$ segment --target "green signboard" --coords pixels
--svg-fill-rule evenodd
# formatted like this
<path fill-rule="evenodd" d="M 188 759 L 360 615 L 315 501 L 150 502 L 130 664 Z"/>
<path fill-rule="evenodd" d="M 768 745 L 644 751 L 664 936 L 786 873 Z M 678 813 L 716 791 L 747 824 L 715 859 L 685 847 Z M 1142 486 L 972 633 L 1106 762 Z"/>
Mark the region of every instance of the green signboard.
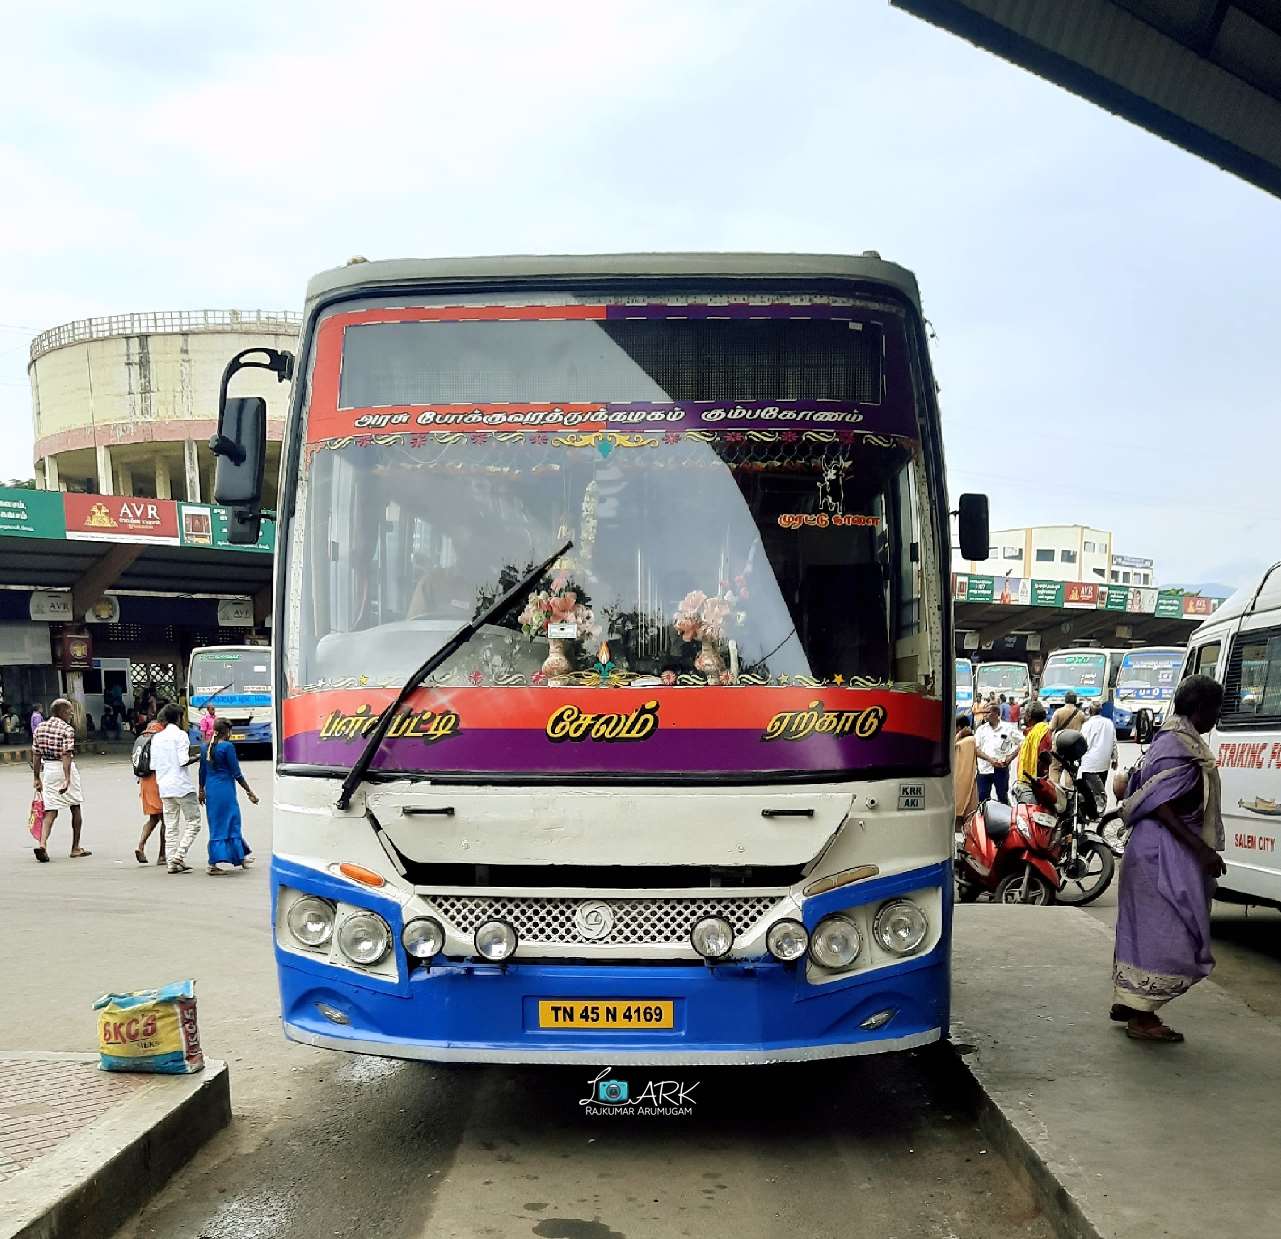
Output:
<path fill-rule="evenodd" d="M 1064 582 L 1037 580 L 1033 580 L 1031 584 L 1031 602 L 1032 606 L 1055 607 L 1064 607 Z"/>
<path fill-rule="evenodd" d="M 251 552 L 272 553 L 275 545 L 275 521 L 264 518 L 261 522 L 258 543 L 252 546 L 231 543 L 228 533 L 229 514 L 227 509 L 217 506 L 183 503 L 180 507 L 180 537 L 182 545 Z"/>
<path fill-rule="evenodd" d="M 1101 609 L 1112 611 L 1127 611 L 1129 600 L 1130 587 L 1119 585 L 1109 585 L 1102 588 L 1099 605 Z"/>
<path fill-rule="evenodd" d="M 969 576 L 965 600 L 969 602 L 992 602 L 994 597 L 994 578 L 989 576 Z"/>
<path fill-rule="evenodd" d="M 51 492 L 0 487 L 0 536 L 29 538 L 65 539 L 66 532 L 62 492 Z"/>
<path fill-rule="evenodd" d="M 1171 591 L 1163 590 L 1158 593 L 1154 614 L 1159 618 L 1182 618 L 1184 613 L 1182 592 L 1177 590 Z"/>

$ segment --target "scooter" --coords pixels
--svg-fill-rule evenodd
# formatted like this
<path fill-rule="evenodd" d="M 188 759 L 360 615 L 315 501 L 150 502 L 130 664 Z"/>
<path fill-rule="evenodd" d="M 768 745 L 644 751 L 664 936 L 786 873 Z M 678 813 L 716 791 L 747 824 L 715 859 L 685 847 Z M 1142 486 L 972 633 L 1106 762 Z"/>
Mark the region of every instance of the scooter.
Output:
<path fill-rule="evenodd" d="M 1114 851 L 1102 833 L 1120 814 L 1119 807 L 1105 814 L 1106 798 L 1100 806 L 1089 783 L 1083 780 L 1079 772 L 1079 765 L 1088 745 L 1079 732 L 1065 730 L 1055 738 L 1055 748 L 1068 785 L 1064 790 L 1067 803 L 1059 817 L 1060 846 L 1057 864 L 1059 883 L 1057 894 L 1059 903 L 1083 906 L 1099 898 L 1110 886 L 1115 874 Z"/>
<path fill-rule="evenodd" d="M 984 892 L 990 892 L 995 903 L 1053 904 L 1061 884 L 1058 866 L 1061 850 L 1058 814 L 1066 808 L 1066 793 L 1042 777 L 1033 785 L 1038 803 L 1009 805 L 993 801 L 982 802 L 965 824 L 955 863 L 958 901 L 973 902 Z"/>

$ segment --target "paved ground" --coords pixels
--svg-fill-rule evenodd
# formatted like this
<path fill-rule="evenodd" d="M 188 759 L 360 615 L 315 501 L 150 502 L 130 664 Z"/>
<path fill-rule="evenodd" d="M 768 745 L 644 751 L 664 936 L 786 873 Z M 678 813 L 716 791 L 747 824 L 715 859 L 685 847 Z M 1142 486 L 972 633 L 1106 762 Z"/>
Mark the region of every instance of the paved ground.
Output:
<path fill-rule="evenodd" d="M 323 1052 L 286 1043 L 279 1030 L 264 868 L 214 879 L 201 872 L 176 877 L 132 859 L 140 813 L 126 757 L 85 760 L 87 860 L 67 860 L 65 825 L 54 835 L 51 865 L 36 865 L 16 823 L 0 856 L 0 918 L 25 963 L 9 972 L 0 1009 L 0 1048 L 92 1049 L 93 999 L 105 989 L 147 987 L 189 975 L 197 979 L 203 1049 L 230 1062 L 235 1123 L 206 1147 L 155 1201 L 120 1232 L 120 1239 L 313 1239 L 317 1236 L 379 1237 L 521 1235 L 590 1239 L 667 1237 L 914 1236 L 1050 1239 L 1050 1227 L 973 1125 L 930 1091 L 921 1062 L 912 1057 L 807 1067 L 700 1073 L 695 1114 L 686 1120 L 611 1122 L 581 1117 L 586 1074 L 572 1069 L 438 1068 Z M 20 769 L 2 768 L 0 790 L 11 819 L 24 818 L 29 789 Z M 268 803 L 245 808 L 247 836 L 266 862 L 270 844 Z M 266 762 L 245 762 L 249 783 L 265 795 L 271 786 Z"/>

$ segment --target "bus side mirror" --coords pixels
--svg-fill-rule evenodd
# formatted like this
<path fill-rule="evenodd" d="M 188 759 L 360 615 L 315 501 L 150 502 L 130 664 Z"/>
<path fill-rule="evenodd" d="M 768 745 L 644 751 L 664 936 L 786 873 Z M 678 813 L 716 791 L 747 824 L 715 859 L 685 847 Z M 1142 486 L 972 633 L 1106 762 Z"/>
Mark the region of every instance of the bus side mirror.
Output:
<path fill-rule="evenodd" d="M 218 504 L 232 509 L 257 508 L 261 506 L 266 446 L 267 406 L 263 397 L 228 398 L 220 411 L 218 433 L 211 438 L 209 446 L 217 458 L 213 500 Z"/>
<path fill-rule="evenodd" d="M 976 562 L 988 560 L 990 544 L 988 496 L 981 494 L 961 494 L 958 501 L 958 529 L 961 558 Z"/>

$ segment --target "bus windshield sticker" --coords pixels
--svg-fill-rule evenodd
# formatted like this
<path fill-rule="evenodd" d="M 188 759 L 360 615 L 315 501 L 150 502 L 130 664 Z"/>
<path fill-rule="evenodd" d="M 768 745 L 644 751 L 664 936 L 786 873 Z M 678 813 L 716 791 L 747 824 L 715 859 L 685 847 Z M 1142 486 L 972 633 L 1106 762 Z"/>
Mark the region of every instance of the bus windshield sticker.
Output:
<path fill-rule="evenodd" d="M 389 727 L 388 738 L 421 739 L 428 744 L 456 736 L 461 730 L 460 717 L 456 711 L 406 710 L 398 714 Z M 319 735 L 320 741 L 364 739 L 376 724 L 379 714 L 370 706 L 365 703 L 349 714 L 336 709 L 321 724 Z"/>

